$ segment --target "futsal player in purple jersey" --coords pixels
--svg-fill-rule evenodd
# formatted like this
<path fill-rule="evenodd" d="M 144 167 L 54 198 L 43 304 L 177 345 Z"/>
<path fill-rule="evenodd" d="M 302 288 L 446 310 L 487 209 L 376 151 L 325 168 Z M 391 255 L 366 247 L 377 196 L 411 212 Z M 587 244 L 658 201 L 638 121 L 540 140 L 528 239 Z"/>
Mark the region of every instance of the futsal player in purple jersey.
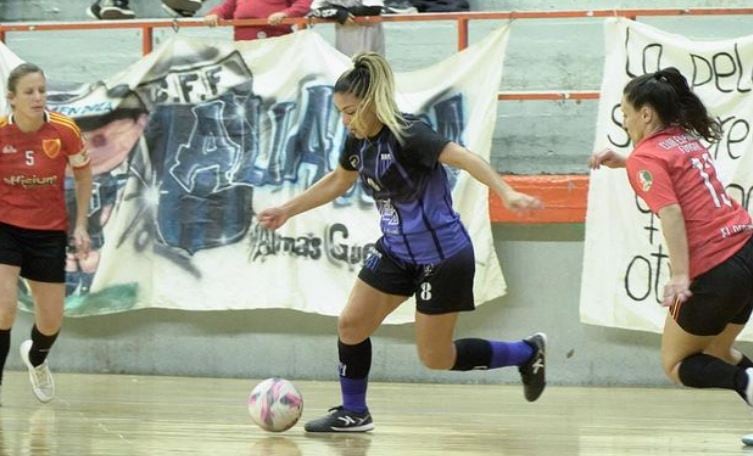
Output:
<path fill-rule="evenodd" d="M 462 371 L 518 365 L 527 401 L 535 401 L 545 389 L 545 335 L 540 332 L 520 341 L 508 342 L 469 338 L 452 340 L 459 312 L 474 310 L 473 286 L 475 269 L 474 251 L 469 235 L 452 206 L 451 191 L 443 164 L 464 170 L 498 194 L 508 208 L 518 212 L 538 208 L 542 205 L 536 198 L 513 190 L 483 159 L 435 132 L 425 123 L 398 110 L 394 97 L 394 77 L 387 61 L 376 53 L 363 53 L 353 58 L 354 68 L 345 72 L 335 84 L 334 100 L 349 134 L 337 167 L 304 192 L 280 206 L 264 210 L 258 215 L 259 222 L 268 229 L 277 229 L 291 217 L 330 202 L 347 191 L 359 177 L 366 192 L 374 198 L 381 216 L 382 237 L 376 242 L 376 250 L 367 258 L 338 321 L 339 373 L 343 404 L 331 409 L 327 415 L 306 424 L 306 432 L 363 432 L 373 430 L 374 424 L 366 404 L 367 383 L 372 354 L 370 336 L 390 313 L 412 295 L 416 297 L 416 341 L 420 359 L 427 368 Z"/>

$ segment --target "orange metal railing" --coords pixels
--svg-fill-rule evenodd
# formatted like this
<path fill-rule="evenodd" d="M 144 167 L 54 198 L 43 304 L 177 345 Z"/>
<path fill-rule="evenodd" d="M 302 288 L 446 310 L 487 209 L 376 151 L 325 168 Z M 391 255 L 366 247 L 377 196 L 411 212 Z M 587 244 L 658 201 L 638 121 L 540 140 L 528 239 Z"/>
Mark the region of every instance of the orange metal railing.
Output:
<path fill-rule="evenodd" d="M 362 23 L 394 22 L 455 21 L 457 30 L 457 50 L 468 47 L 469 21 L 488 20 L 562 19 L 624 17 L 635 20 L 640 17 L 679 16 L 714 16 L 753 15 L 753 8 L 658 8 L 651 9 L 566 10 L 558 11 L 519 11 L 411 14 L 403 15 L 387 15 L 371 17 L 360 17 L 355 20 Z M 507 176 L 507 180 L 515 187 L 542 198 L 546 205 L 545 209 L 523 217 L 519 217 L 507 211 L 497 197 L 492 194 L 490 198 L 490 217 L 493 222 L 504 223 L 582 223 L 585 217 L 588 177 L 580 175 L 545 175 L 541 176 Z M 16 23 L 0 23 L 0 41 L 5 41 L 7 32 L 23 32 L 77 30 L 127 29 L 140 29 L 142 33 L 142 53 L 147 54 L 153 50 L 153 29 L 170 28 L 207 27 L 201 19 L 181 19 L 177 20 L 152 20 Z M 538 101 L 598 100 L 600 92 L 584 90 L 570 91 L 554 90 L 550 91 L 506 91 L 498 93 L 498 100 Z M 317 24 L 332 22 L 308 18 L 289 18 L 282 22 L 304 28 Z M 264 25 L 267 21 L 263 19 L 221 20 L 220 26 Z"/>

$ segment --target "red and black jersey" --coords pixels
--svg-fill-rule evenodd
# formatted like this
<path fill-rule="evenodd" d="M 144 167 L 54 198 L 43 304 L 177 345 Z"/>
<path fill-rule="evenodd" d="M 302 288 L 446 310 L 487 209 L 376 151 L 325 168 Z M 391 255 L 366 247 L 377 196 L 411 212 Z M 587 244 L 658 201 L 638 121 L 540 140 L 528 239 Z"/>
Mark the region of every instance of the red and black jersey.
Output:
<path fill-rule="evenodd" d="M 72 119 L 64 115 L 52 112 L 45 112 L 45 122 L 39 130 L 27 133 L 20 130 L 14 122 L 13 115 L 6 117 L 0 117 L 0 222 L 24 228 L 46 230 L 67 230 L 67 218 L 64 195 L 64 183 L 66 166 L 70 164 L 74 168 L 89 166 L 89 158 L 83 143 L 80 130 Z"/>
<path fill-rule="evenodd" d="M 734 200 L 728 196 L 723 185 L 719 182 L 712 159 L 706 147 L 695 137 L 677 127 L 672 127 L 643 139 L 627 159 L 626 166 L 630 183 L 634 190 L 646 203 L 653 213 L 657 213 L 666 206 L 677 204 L 681 207 L 685 224 L 689 249 L 690 277 L 694 278 L 720 264 L 740 250 L 753 233 L 750 215 Z"/>

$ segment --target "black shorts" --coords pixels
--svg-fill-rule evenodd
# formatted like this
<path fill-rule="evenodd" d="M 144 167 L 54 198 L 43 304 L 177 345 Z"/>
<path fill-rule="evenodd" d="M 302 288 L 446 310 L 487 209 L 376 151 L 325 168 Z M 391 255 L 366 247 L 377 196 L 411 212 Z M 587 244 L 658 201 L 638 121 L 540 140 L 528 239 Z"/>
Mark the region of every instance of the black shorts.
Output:
<path fill-rule="evenodd" d="M 385 293 L 406 296 L 416 295 L 416 309 L 423 314 L 443 314 L 464 311 L 472 311 L 475 307 L 474 303 L 473 286 L 475 271 L 475 260 L 473 247 L 470 243 L 457 253 L 441 262 L 429 265 L 419 265 L 407 263 L 390 255 L 378 242 L 375 250 L 367 258 L 364 266 L 359 273 L 359 278 L 371 286 Z"/>
<path fill-rule="evenodd" d="M 0 263 L 20 267 L 20 275 L 27 279 L 40 282 L 65 283 L 65 266 L 67 242 L 67 235 L 65 231 L 49 230 L 36 230 L 0 223 Z"/>
<path fill-rule="evenodd" d="M 753 238 L 751 238 L 737 253 L 717 266 L 695 278 L 692 282 L 690 288 L 692 295 L 686 302 L 672 306 L 670 310 L 672 316 L 682 329 L 691 334 L 701 336 L 710 336 L 719 334 L 725 329 L 726 325 L 731 323 L 744 325 L 748 321 L 753 309 Z"/>

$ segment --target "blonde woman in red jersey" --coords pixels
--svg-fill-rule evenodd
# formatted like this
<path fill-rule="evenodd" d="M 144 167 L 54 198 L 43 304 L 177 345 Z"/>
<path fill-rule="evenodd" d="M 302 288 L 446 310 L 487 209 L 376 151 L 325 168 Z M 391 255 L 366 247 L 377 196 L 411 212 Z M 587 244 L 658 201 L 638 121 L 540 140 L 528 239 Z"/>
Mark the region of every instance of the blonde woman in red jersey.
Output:
<path fill-rule="evenodd" d="M 699 140 L 716 141 L 721 138 L 721 125 L 710 117 L 700 99 L 690 90 L 686 80 L 676 68 L 667 68 L 632 80 L 624 88 L 621 106 L 624 117 L 623 125 L 635 147 L 629 157 L 624 158 L 609 149 L 596 153 L 590 159 L 591 167 L 626 168 L 629 181 L 634 190 L 659 217 L 671 264 L 671 278 L 664 288 L 663 305 L 669 308 L 663 332 L 661 352 L 664 371 L 672 381 L 694 388 L 722 388 L 736 391 L 748 404 L 753 405 L 753 362 L 732 346 L 748 320 L 753 306 L 753 225 L 747 211 L 727 195 L 724 186 L 719 182 L 710 154 Z"/>
<path fill-rule="evenodd" d="M 28 369 L 34 393 L 40 401 L 47 402 L 55 398 L 54 382 L 46 361 L 47 355 L 58 334 L 62 324 L 65 290 L 65 276 L 64 267 L 68 242 L 64 187 L 66 167 L 71 166 L 76 186 L 77 210 L 72 240 L 79 256 L 88 254 L 90 241 L 86 225 L 92 186 L 92 175 L 88 157 L 78 128 L 73 120 L 63 115 L 46 111 L 46 79 L 42 70 L 34 64 L 23 63 L 10 73 L 7 83 L 7 97 L 13 113 L 7 117 L 0 117 L 0 380 L 10 345 L 10 331 L 16 317 L 18 275 L 27 279 L 35 304 L 35 320 L 30 339 L 20 345 L 21 358 Z"/>

